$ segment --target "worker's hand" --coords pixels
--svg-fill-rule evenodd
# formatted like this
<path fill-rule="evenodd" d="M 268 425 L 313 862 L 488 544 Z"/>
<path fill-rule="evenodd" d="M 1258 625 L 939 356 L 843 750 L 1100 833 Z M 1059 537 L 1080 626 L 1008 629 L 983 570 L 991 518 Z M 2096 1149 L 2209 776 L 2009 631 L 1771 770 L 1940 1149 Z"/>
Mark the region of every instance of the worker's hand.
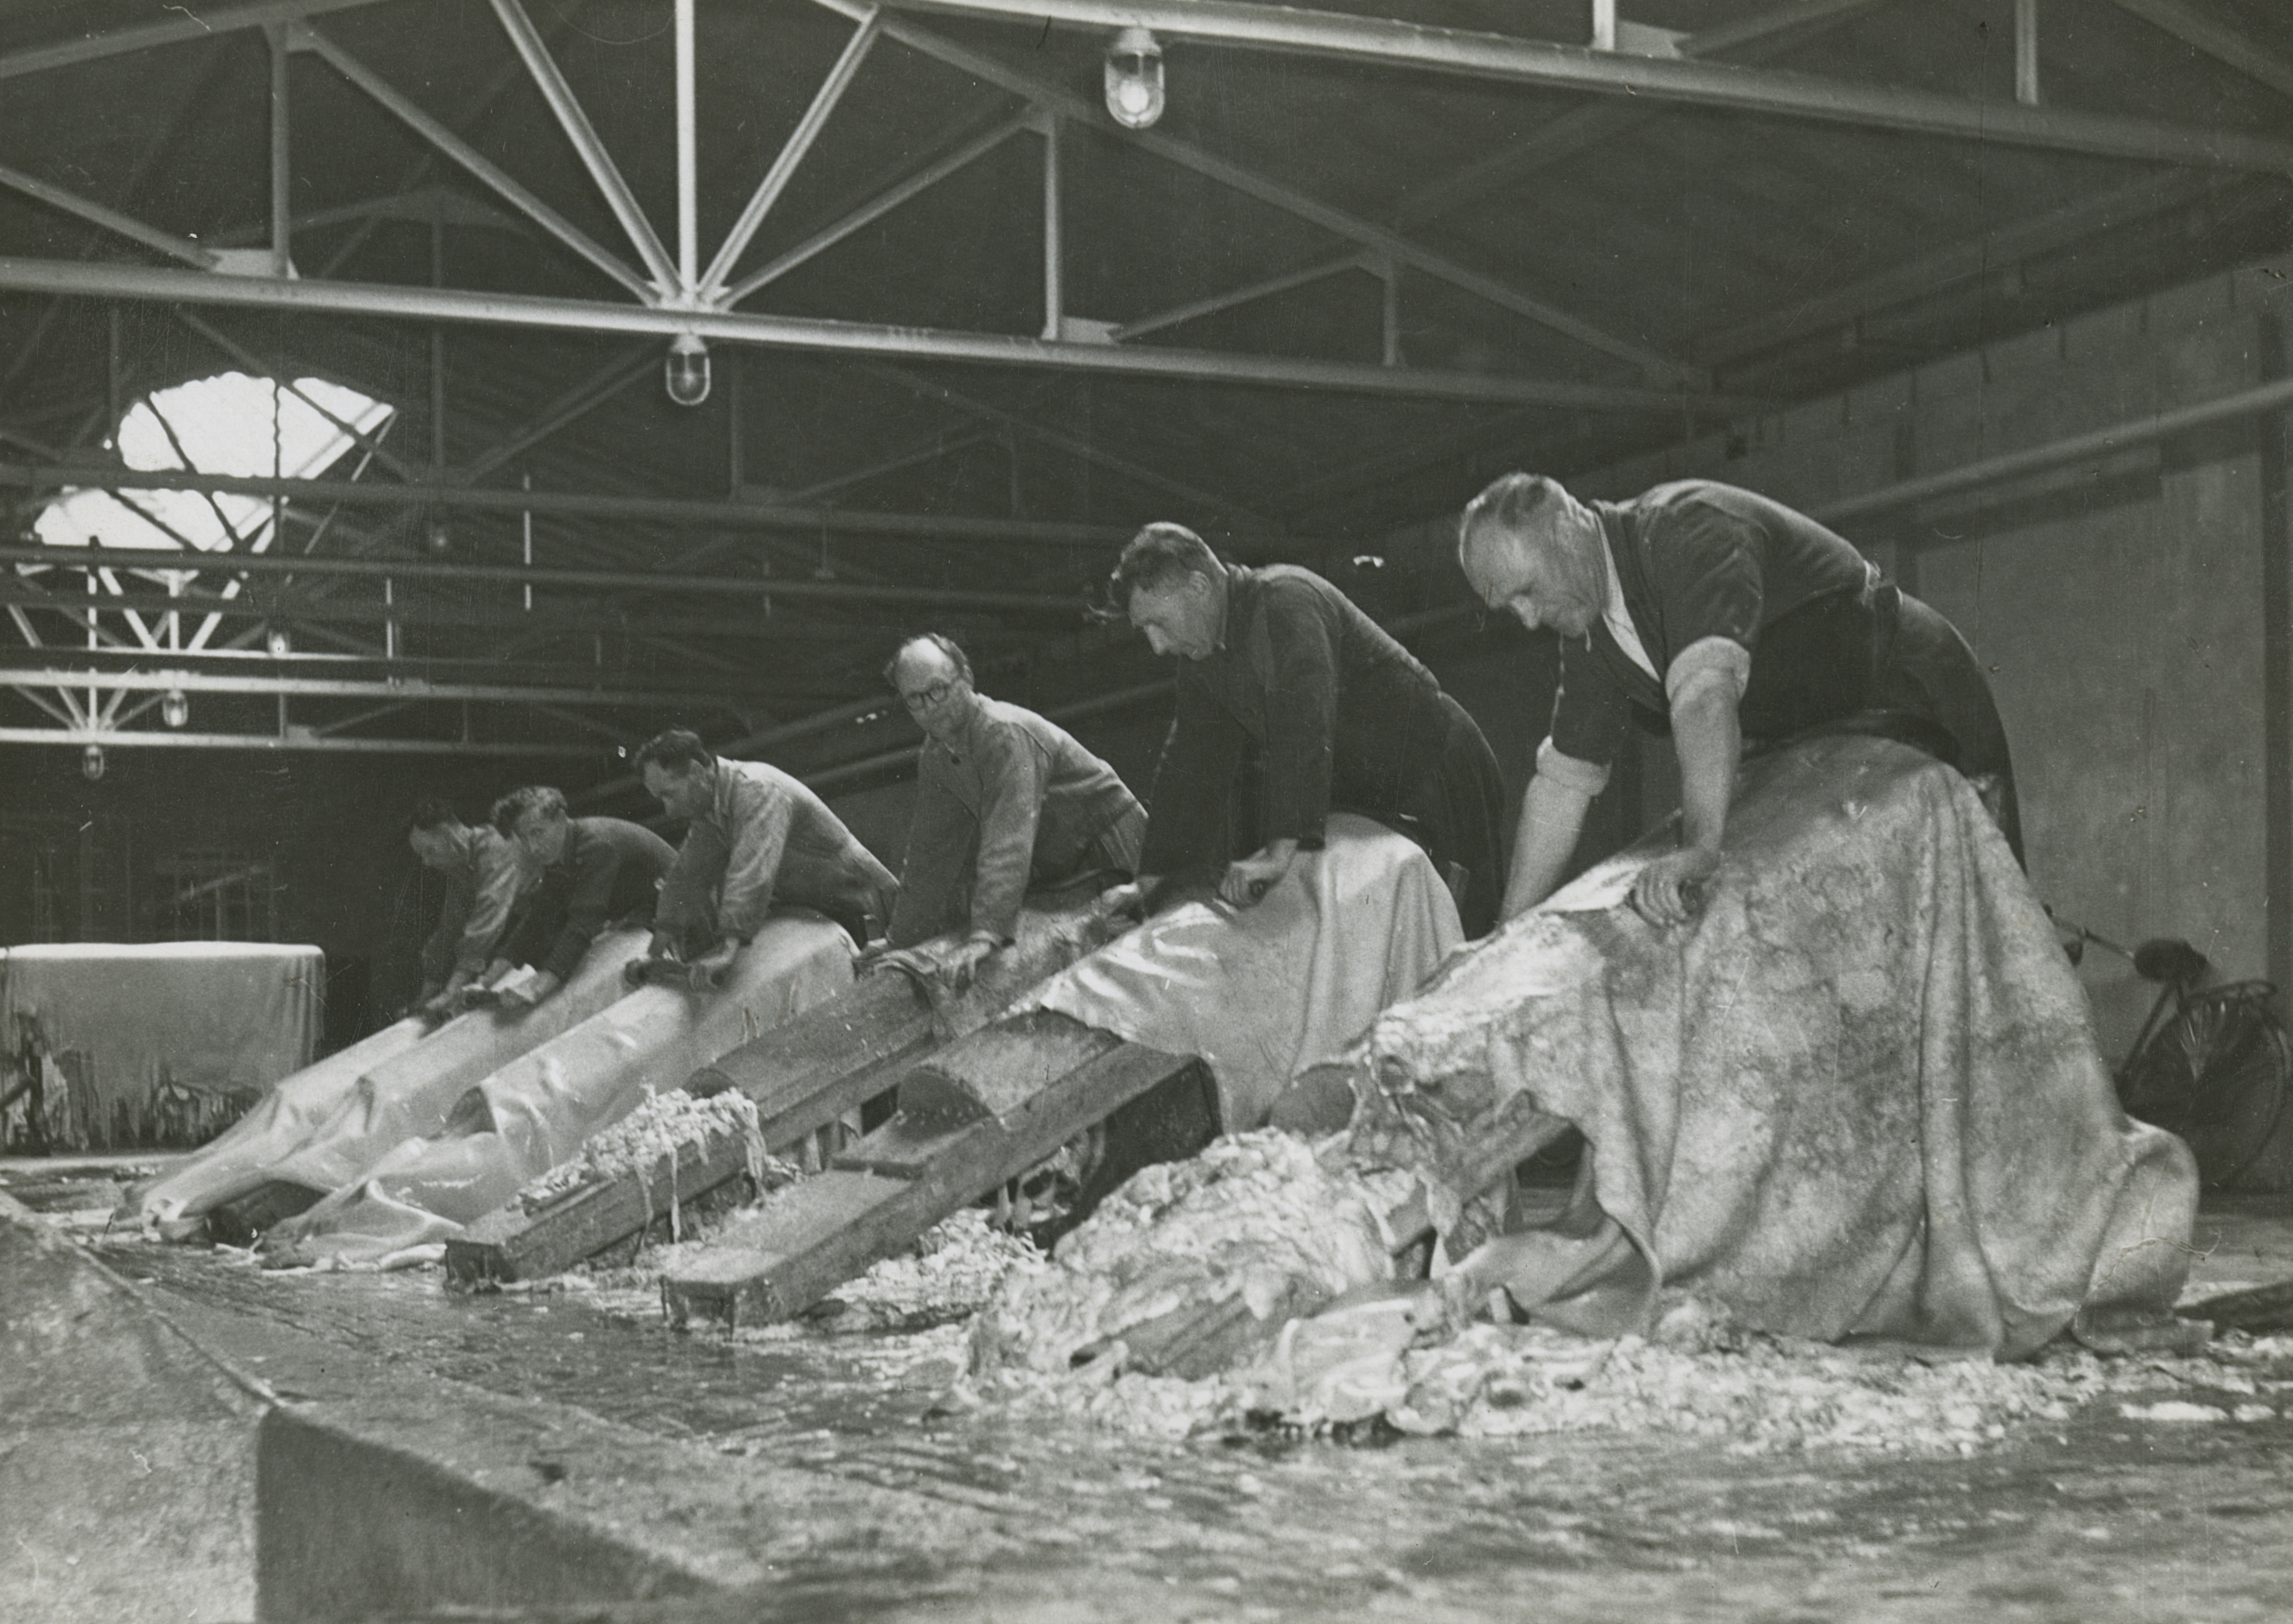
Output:
<path fill-rule="evenodd" d="M 551 972 L 542 971 L 530 981 L 500 989 L 499 997 L 506 1006 L 531 1009 L 555 994 L 563 985 L 562 978 Z"/>
<path fill-rule="evenodd" d="M 439 990 L 423 1001 L 419 1007 L 419 1013 L 428 1019 L 441 1022 L 457 1013 L 460 999 L 460 988 Z"/>
<path fill-rule="evenodd" d="M 993 937 L 974 936 L 939 960 L 938 977 L 951 991 L 960 993 L 969 986 L 979 967 L 999 949 L 1001 944 Z"/>
<path fill-rule="evenodd" d="M 1631 895 L 1632 905 L 1642 916 L 1661 928 L 1684 923 L 1701 911 L 1703 886 L 1718 866 L 1718 854 L 1689 846 L 1651 861 L 1636 877 Z"/>
<path fill-rule="evenodd" d="M 737 940 L 724 941 L 693 961 L 689 967 L 689 977 L 693 989 L 702 991 L 714 990 L 731 966 L 741 946 Z"/>
<path fill-rule="evenodd" d="M 1277 845 L 1229 864 L 1218 889 L 1220 898 L 1237 909 L 1252 906 L 1287 874 L 1294 860 L 1294 849 L 1284 849 Z"/>

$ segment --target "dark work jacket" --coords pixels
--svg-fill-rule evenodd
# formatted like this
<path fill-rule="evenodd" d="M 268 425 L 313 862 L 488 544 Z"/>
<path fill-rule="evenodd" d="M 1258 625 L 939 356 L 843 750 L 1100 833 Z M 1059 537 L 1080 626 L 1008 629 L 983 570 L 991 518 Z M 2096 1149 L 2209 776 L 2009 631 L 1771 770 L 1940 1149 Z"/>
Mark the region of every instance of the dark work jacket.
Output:
<path fill-rule="evenodd" d="M 1133 796 L 1113 769 L 1054 723 L 1021 707 L 980 696 L 968 725 L 952 745 L 928 739 L 921 753 L 917 796 L 888 939 L 902 947 L 957 928 L 988 932 L 1007 942 L 1015 938 L 1023 897 L 1031 886 L 1056 885 L 1090 865 L 1100 834 L 1140 812 Z"/>
<path fill-rule="evenodd" d="M 1660 486 L 1624 503 L 1594 502 L 1629 614 L 1657 674 L 1653 678 L 1628 657 L 1604 623 L 1595 620 L 1587 644 L 1565 638 L 1550 736 L 1558 752 L 1603 767 L 1616 759 L 1633 704 L 1663 716 L 1669 710 L 1662 679 L 1679 654 L 1708 637 L 1739 643 L 1753 657 L 1742 711 L 1746 735 L 1762 737 L 1765 696 L 1774 690 L 1805 686 L 1813 674 L 1760 658 L 1762 629 L 1821 598 L 1869 597 L 1879 582 L 1878 572 L 1849 542 L 1803 515 L 1756 493 L 1708 481 L 1682 481 Z"/>
<path fill-rule="evenodd" d="M 671 868 L 676 852 L 663 838 L 639 824 L 618 818 L 600 816 L 571 819 L 564 850 L 521 898 L 513 914 L 501 955 L 569 980 L 596 935 L 612 921 L 651 918 L 660 884 Z"/>
<path fill-rule="evenodd" d="M 1276 565 L 1227 572 L 1227 613 L 1220 645 L 1202 661 L 1179 660 L 1176 713 L 1155 781 L 1142 872 L 1158 875 L 1231 857 L 1219 848 L 1228 793 L 1253 743 L 1260 759 L 1260 840 L 1292 838 L 1304 849 L 1319 848 L 1333 802 L 1383 818 L 1398 812 L 1416 787 L 1438 773 L 1453 724 L 1437 681 L 1428 670 L 1327 581 L 1300 567 Z"/>

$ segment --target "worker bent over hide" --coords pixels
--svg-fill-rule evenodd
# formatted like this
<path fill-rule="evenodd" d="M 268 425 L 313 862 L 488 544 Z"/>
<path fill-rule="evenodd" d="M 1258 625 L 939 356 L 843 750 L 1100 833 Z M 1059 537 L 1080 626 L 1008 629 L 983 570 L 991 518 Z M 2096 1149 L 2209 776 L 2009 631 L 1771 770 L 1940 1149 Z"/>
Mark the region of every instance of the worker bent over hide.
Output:
<path fill-rule="evenodd" d="M 688 730 L 671 728 L 644 744 L 636 757 L 644 784 L 671 816 L 686 821 L 688 829 L 662 888 L 646 962 L 683 961 L 696 986 L 713 987 L 776 903 L 814 907 L 844 928 L 856 946 L 863 946 L 891 912 L 899 884 L 807 785 L 768 764 L 717 759 Z"/>
<path fill-rule="evenodd" d="M 453 1007 L 464 989 L 482 978 L 527 876 L 515 846 L 494 828 L 466 825 L 447 802 L 435 799 L 421 801 L 411 817 L 407 841 L 424 867 L 443 877 L 446 891 L 435 927 L 420 951 L 423 984 L 416 1001 L 427 1014 L 442 1015 Z"/>
<path fill-rule="evenodd" d="M 1496 922 L 1502 867 L 1499 832 L 1503 792 L 1495 759 L 1476 724 L 1418 661 L 1325 579 L 1297 566 L 1228 567 L 1183 526 L 1150 524 L 1126 548 L 1115 573 L 1116 596 L 1157 654 L 1180 655 L 1176 717 L 1155 777 L 1141 880 L 1231 856 L 1220 848 L 1228 798 L 1252 744 L 1260 754 L 1258 850 L 1227 865 L 1220 894 L 1241 907 L 1284 877 L 1299 851 L 1319 849 L 1333 807 L 1359 811 L 1417 840 L 1451 886 L 1467 936 L 1483 935 Z"/>
<path fill-rule="evenodd" d="M 501 987 L 504 1003 L 531 1005 L 550 997 L 571 978 L 596 937 L 610 925 L 650 921 L 677 853 L 660 835 L 628 820 L 604 816 L 571 818 L 562 792 L 551 786 L 526 786 L 502 798 L 494 807 L 494 824 L 514 844 L 532 881 L 514 906 L 487 978 Z M 503 980 L 520 966 L 530 966 L 538 973 L 529 985 Z"/>
<path fill-rule="evenodd" d="M 888 939 L 895 949 L 952 932 L 968 933 L 945 968 L 959 983 L 985 957 L 1016 940 L 1023 899 L 1029 891 L 1059 890 L 1099 876 L 1110 883 L 1136 874 L 1146 824 L 1145 811 L 1112 768 L 1055 724 L 1030 710 L 977 694 L 968 657 L 953 641 L 932 633 L 903 643 L 885 674 L 928 737 L 920 757 L 917 798 Z"/>
<path fill-rule="evenodd" d="M 1624 503 L 1581 502 L 1552 479 L 1515 472 L 1493 482 L 1464 511 L 1459 559 L 1481 601 L 1561 637 L 1561 684 L 1524 804 L 1503 912 L 1509 919 L 1552 892 L 1572 855 L 1588 803 L 1605 785 L 1633 707 L 1669 716 L 1682 779 L 1682 849 L 1648 865 L 1635 886 L 1634 901 L 1657 922 L 1676 923 L 1688 914 L 1687 890 L 1714 871 L 1743 739 L 1772 743 L 1835 723 L 1900 733 L 1973 780 L 2020 860 L 2019 818 L 2006 740 L 1985 678 L 1965 640 L 1941 615 L 1890 583 L 1849 542 L 1802 514 L 1750 491 L 1706 480 L 1668 483 Z"/>

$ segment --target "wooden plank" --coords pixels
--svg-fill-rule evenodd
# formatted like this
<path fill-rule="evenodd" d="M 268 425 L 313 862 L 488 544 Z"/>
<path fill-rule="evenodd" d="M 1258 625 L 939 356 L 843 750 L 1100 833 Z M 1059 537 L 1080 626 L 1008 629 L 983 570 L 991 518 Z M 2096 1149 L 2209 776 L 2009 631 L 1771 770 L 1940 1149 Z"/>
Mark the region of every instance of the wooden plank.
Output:
<path fill-rule="evenodd" d="M 847 1165 L 790 1189 L 771 1210 L 729 1234 L 701 1257 L 663 1278 L 663 1307 L 674 1324 L 698 1316 L 735 1326 L 790 1318 L 948 1215 L 1051 1155 L 1071 1137 L 1162 1086 L 1203 1091 L 1210 1086 L 1200 1060 L 1116 1041 L 995 1116 L 937 1125 L 893 1123 L 871 1135 L 847 1160 L 864 1166 L 899 1161 L 916 1169 L 913 1178 L 882 1177 Z M 1083 1041 L 1090 1029 L 1070 1021 L 1065 1028 L 1037 1022 L 1038 1035 L 1067 1056 L 1098 1045 Z M 971 1058 L 1011 1054 L 1009 1044 L 976 1046 Z M 961 1087 L 944 1071 L 941 1078 L 952 1098 Z M 998 1024 L 1008 1031 L 1030 1016 Z"/>
<path fill-rule="evenodd" d="M 531 1214 L 514 1204 L 487 1214 L 446 1242 L 445 1267 L 450 1282 L 527 1280 L 558 1272 L 637 1234 L 668 1217 L 673 1204 L 687 1205 L 747 1174 L 749 1149 L 744 1134 L 716 1133 L 701 1144 L 657 1159 L 643 1180 L 628 1177 L 577 1189 Z"/>
<path fill-rule="evenodd" d="M 733 1087 L 741 1090 L 767 1115 L 783 1108 L 787 1100 L 811 1093 L 827 1079 L 843 1076 L 899 1051 L 929 1041 L 933 1016 L 928 998 L 908 976 L 880 970 L 864 976 L 849 990 L 763 1034 L 693 1074 L 687 1087 L 703 1099 Z"/>

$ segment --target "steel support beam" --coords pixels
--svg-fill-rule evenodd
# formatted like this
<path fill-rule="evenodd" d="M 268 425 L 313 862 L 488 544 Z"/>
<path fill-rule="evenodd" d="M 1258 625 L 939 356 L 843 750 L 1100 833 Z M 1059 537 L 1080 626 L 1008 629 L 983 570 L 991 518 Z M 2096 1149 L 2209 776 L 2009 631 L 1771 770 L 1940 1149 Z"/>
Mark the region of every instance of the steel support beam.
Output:
<path fill-rule="evenodd" d="M 969 165 L 1020 133 L 1037 127 L 1033 115 L 1023 115 L 1002 121 L 846 214 L 722 292 L 714 304 L 727 310 L 895 209 L 932 186 Z"/>
<path fill-rule="evenodd" d="M 452 702 L 550 704 L 571 707 L 752 709 L 763 702 L 751 696 L 717 692 L 625 690 L 558 685 L 525 685 L 434 681 L 419 678 L 320 678 L 149 670 L 131 670 L 53 668 L 36 670 L 0 666 L 0 687 L 49 689 L 62 686 L 89 691 L 284 695 L 295 697 L 370 699 L 408 703 Z M 153 661 L 164 664 L 166 651 L 154 651 Z"/>
<path fill-rule="evenodd" d="M 182 20 L 108 31 L 43 46 L 33 46 L 0 55 L 0 81 L 175 44 L 206 40 L 221 34 L 271 27 L 328 12 L 352 10 L 377 4 L 378 0 L 267 0 L 263 3 L 202 10 L 196 15 L 181 7 Z"/>
<path fill-rule="evenodd" d="M 890 9 L 1003 20 L 1039 31 L 1048 22 L 1110 32 L 1123 26 L 1147 27 L 1163 37 L 1325 57 L 1567 91 L 1616 95 L 1916 134 L 2153 161 L 2293 172 L 2293 142 L 2230 130 L 2067 110 L 2006 106 L 1966 97 L 1702 61 L 1606 53 L 1503 35 L 1445 28 L 1327 12 L 1214 0 L 884 0 Z M 903 25 L 887 24 L 886 32 L 905 42 Z M 849 0 L 822 0 L 842 10 Z"/>
<path fill-rule="evenodd" d="M 312 729 L 290 729 L 283 735 L 243 735 L 164 731 L 116 731 L 83 727 L 53 729 L 0 727 L 0 745 L 52 745 L 79 749 L 93 744 L 105 748 L 182 748 L 261 751 L 465 756 L 489 759 L 605 758 L 608 747 L 593 741 L 557 743 L 515 741 L 385 739 L 321 735 Z"/>
<path fill-rule="evenodd" d="M 733 501 L 533 491 L 433 483 L 396 484 L 334 480 L 303 480 L 71 466 L 32 469 L 0 462 L 0 485 L 27 485 L 36 490 L 101 489 L 123 491 L 186 490 L 380 508 L 542 513 L 746 529 L 822 531 L 920 541 L 960 540 L 1065 547 L 1098 544 L 1119 546 L 1133 533 L 1129 526 L 993 518 L 940 516 L 811 507 L 753 506 Z M 191 550 L 189 564 L 168 553 L 125 553 L 134 568 L 231 568 L 246 555 Z M 54 562 L 60 549 L 40 549 L 34 562 Z"/>
<path fill-rule="evenodd" d="M 857 27 L 803 115 L 725 237 L 701 280 L 700 296 L 711 303 L 723 299 L 732 272 L 825 126 L 880 34 L 879 13 L 871 8 Z"/>
<path fill-rule="evenodd" d="M 199 555 L 199 569 L 247 575 L 417 580 L 475 583 L 532 584 L 542 589 L 704 592 L 715 595 L 823 602 L 900 604 L 1080 616 L 1083 606 L 1079 597 L 899 585 L 873 585 L 738 576 L 673 576 L 648 571 L 545 568 L 428 560 L 207 553 Z M 73 571 L 103 567 L 149 570 L 185 567 L 140 549 L 0 546 L 0 564 L 27 564 Z"/>
<path fill-rule="evenodd" d="M 667 299 L 684 286 L 666 248 L 519 0 L 491 0 L 492 7 L 527 70 L 604 199 L 652 276 L 658 296 Z"/>
<path fill-rule="evenodd" d="M 1357 251 L 1228 289 L 1145 315 L 1117 326 L 1109 336 L 1119 344 L 1292 290 L 1343 272 L 1369 269 L 1371 257 L 1366 251 Z"/>
<path fill-rule="evenodd" d="M 291 55 L 282 26 L 274 26 L 265 30 L 270 57 L 270 193 L 271 275 L 283 279 L 292 272 L 291 124 Z"/>
<path fill-rule="evenodd" d="M 2293 408 L 2293 378 L 2280 378 L 2269 383 L 2166 412 L 2060 439 L 2044 445 L 1909 479 L 1809 509 L 1811 516 L 1828 524 L 2045 472 L 2086 459 L 2108 460 L 2128 450 L 2220 424 Z"/>
<path fill-rule="evenodd" d="M 805 351 L 1347 393 L 1675 416 L 1686 410 L 1707 419 L 1756 414 L 1772 402 L 1657 389 L 1289 358 L 1041 340 L 1033 337 L 728 312 L 680 312 L 589 301 L 386 285 L 211 276 L 151 267 L 0 258 L 0 288 L 88 297 L 177 302 L 534 329 L 669 337 L 690 330 L 707 339 Z"/>
<path fill-rule="evenodd" d="M 1634 103 L 1603 101 L 1557 116 L 1519 141 L 1435 182 L 1414 190 L 1394 214 L 1394 223 L 1404 230 L 1446 215 L 1464 204 L 1592 146 L 1614 138 L 1650 121 L 1659 114 Z M 1677 49 L 1683 57 L 1705 58 L 1737 53 L 1740 63 L 1754 62 L 1800 42 L 1823 28 L 1877 6 L 1883 0 L 1801 0 L 1734 23 L 1717 26 L 1680 41 Z"/>
<path fill-rule="evenodd" d="M 2282 95 L 2293 96 L 2293 61 L 2265 49 L 2213 14 L 2184 0 L 2115 0 L 2119 6 Z"/>
<path fill-rule="evenodd" d="M 220 256 L 192 240 L 151 226 L 119 210 L 114 209 L 15 168 L 0 164 L 0 184 L 165 256 L 205 271 L 217 264 Z"/>
<path fill-rule="evenodd" d="M 460 480 L 473 483 L 546 440 L 642 379 L 658 372 L 659 356 L 649 347 L 640 353 L 612 358 L 582 380 L 539 409 L 532 419 L 458 472 Z"/>
<path fill-rule="evenodd" d="M 1680 387 L 1698 384 L 1693 369 L 1642 345 L 1622 338 L 1499 280 L 1436 254 L 1389 229 L 1343 211 L 1190 142 L 1156 131 L 1127 132 L 1123 139 L 1143 150 L 1351 241 L 1640 369 L 1650 378 Z M 1104 118 L 1098 105 L 1014 69 L 999 60 L 903 22 L 886 23 L 888 37 L 1019 96 L 1043 111 L 1092 129 Z M 847 16 L 857 15 L 859 0 L 817 0 L 820 4 Z M 1207 11 L 1218 9 L 1211 0 L 1198 0 Z"/>
<path fill-rule="evenodd" d="M 421 137 L 494 191 L 562 244 L 641 300 L 650 296 L 652 290 L 628 265 L 351 54 L 307 25 L 297 25 L 295 39 L 317 53 L 340 74 Z"/>

